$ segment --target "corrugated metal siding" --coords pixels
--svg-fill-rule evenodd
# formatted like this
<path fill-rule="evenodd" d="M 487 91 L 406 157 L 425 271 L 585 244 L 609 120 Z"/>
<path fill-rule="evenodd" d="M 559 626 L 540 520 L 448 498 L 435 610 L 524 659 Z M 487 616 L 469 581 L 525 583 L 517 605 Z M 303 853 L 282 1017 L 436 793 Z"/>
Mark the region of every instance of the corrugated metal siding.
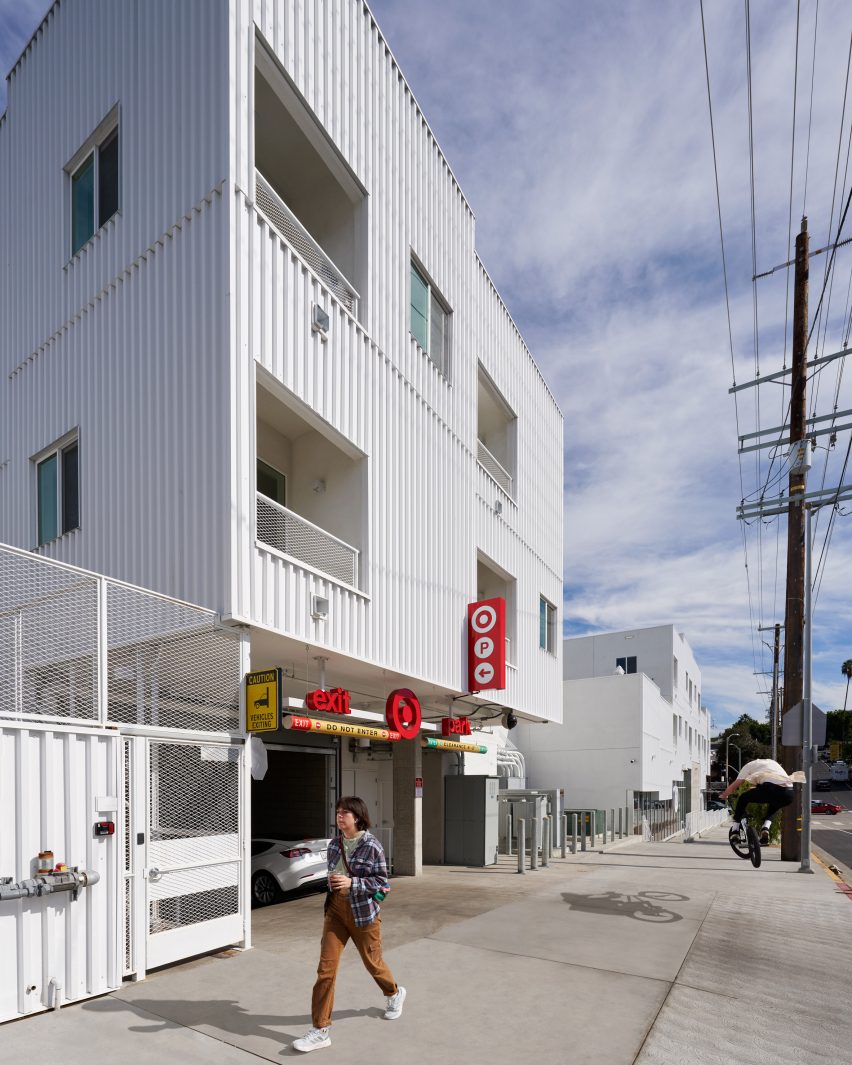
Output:
<path fill-rule="evenodd" d="M 235 438 L 242 442 L 234 481 L 237 497 L 252 479 L 254 415 L 252 363 L 254 359 L 369 458 L 369 540 L 364 559 L 366 599 L 254 545 L 252 510 L 237 527 L 235 573 L 249 555 L 255 558 L 253 575 L 233 581 L 240 614 L 283 632 L 459 691 L 465 688 L 464 608 L 476 595 L 476 552 L 480 549 L 516 578 L 518 614 L 515 666 L 501 701 L 544 717 L 561 717 L 561 661 L 538 648 L 538 603 L 540 594 L 562 607 L 562 416 L 474 251 L 474 217 L 365 4 L 311 0 L 283 6 L 257 1 L 252 8 L 257 27 L 369 195 L 369 266 L 361 325 L 352 320 L 252 205 L 253 134 L 245 126 L 244 110 L 253 93 L 251 8 L 240 9 L 233 107 L 234 154 L 235 373 L 240 381 Z M 494 515 L 497 488 L 476 463 L 478 365 L 481 361 L 518 415 L 517 498 Z M 408 285 L 411 250 L 425 265 L 453 312 L 453 351 L 449 382 L 440 375 L 409 335 Z M 324 344 L 309 331 L 311 302 L 321 302 L 332 316 L 329 340 Z M 319 633 L 309 616 L 312 592 L 331 599 L 329 616 Z"/>
<path fill-rule="evenodd" d="M 0 293 L 0 319 L 4 324 L 3 365 L 7 372 L 40 348 L 214 186 L 227 177 L 227 0 L 150 0 L 141 6 L 128 0 L 109 4 L 92 0 L 65 0 L 53 7 L 31 47 L 25 52 L 10 78 L 6 118 L 0 144 L 10 222 L 4 243 L 13 267 Z M 120 109 L 120 210 L 69 263 L 69 179 L 62 169 L 116 103 Z"/>
<path fill-rule="evenodd" d="M 21 882 L 34 874 L 39 851 L 53 849 L 55 861 L 99 872 L 100 882 L 83 890 L 75 901 L 68 892 L 0 903 L 0 1021 L 48 1008 L 50 980 L 62 986 L 62 1001 L 72 1001 L 108 991 L 121 983 L 118 968 L 119 898 L 117 860 L 119 836 L 94 838 L 92 826 L 98 811 L 97 796 L 119 798 L 118 738 L 100 733 L 5 726 L 0 729 L 0 874 Z"/>

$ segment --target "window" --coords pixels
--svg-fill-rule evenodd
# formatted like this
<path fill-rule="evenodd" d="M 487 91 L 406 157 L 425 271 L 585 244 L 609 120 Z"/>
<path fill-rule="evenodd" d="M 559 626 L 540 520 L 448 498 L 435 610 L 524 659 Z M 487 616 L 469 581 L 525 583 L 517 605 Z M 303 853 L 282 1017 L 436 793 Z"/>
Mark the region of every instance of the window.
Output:
<path fill-rule="evenodd" d="M 71 255 L 75 254 L 93 235 L 97 229 L 104 225 L 118 210 L 119 168 L 119 133 L 117 125 L 113 125 L 106 134 L 92 144 L 91 148 L 71 172 Z"/>
<path fill-rule="evenodd" d="M 36 461 L 37 507 L 37 533 L 39 546 L 80 527 L 79 488 L 79 452 L 78 441 L 76 437 L 62 445 L 55 447 Z"/>
<path fill-rule="evenodd" d="M 632 656 L 628 657 L 620 657 L 616 659 L 616 668 L 621 667 L 626 674 L 635 674 L 637 671 L 637 660 L 636 656 Z"/>
<path fill-rule="evenodd" d="M 673 678 L 674 688 L 677 688 L 678 684 L 678 661 L 675 656 L 673 659 Z"/>
<path fill-rule="evenodd" d="M 551 654 L 555 654 L 556 630 L 556 607 L 543 597 L 540 597 L 540 608 L 539 613 L 540 627 L 539 642 L 540 648 Z"/>
<path fill-rule="evenodd" d="M 435 289 L 416 265 L 412 261 L 410 273 L 410 330 L 411 334 L 436 367 L 445 377 L 449 377 L 450 317 L 451 313 Z"/>
<path fill-rule="evenodd" d="M 278 503 L 282 506 L 286 506 L 286 478 L 284 474 L 260 460 L 257 461 L 257 490 L 268 498 Z"/>
<path fill-rule="evenodd" d="M 678 734 L 678 719 L 677 715 L 673 715 L 673 745 L 677 746 Z"/>

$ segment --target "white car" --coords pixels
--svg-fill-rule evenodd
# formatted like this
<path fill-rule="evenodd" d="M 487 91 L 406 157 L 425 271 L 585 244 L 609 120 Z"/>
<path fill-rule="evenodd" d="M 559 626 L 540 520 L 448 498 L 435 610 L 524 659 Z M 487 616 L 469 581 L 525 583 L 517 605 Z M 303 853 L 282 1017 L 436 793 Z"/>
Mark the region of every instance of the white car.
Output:
<path fill-rule="evenodd" d="M 327 880 L 327 849 L 331 839 L 276 840 L 270 839 L 252 839 L 251 879 L 252 905 L 265 906 L 280 900 L 283 894 L 312 883 Z"/>

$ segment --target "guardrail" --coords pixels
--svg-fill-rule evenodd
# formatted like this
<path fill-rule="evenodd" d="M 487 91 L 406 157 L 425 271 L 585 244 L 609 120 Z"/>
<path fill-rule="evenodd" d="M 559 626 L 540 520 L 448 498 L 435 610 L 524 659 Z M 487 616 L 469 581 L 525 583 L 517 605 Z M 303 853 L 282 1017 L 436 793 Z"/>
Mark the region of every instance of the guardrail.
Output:
<path fill-rule="evenodd" d="M 257 539 L 263 543 L 352 587 L 358 587 L 359 550 L 258 492 L 257 497 Z"/>
<path fill-rule="evenodd" d="M 511 495 L 513 480 L 512 476 L 489 450 L 482 440 L 477 440 L 477 457 L 479 463 L 489 475 L 507 494 Z"/>

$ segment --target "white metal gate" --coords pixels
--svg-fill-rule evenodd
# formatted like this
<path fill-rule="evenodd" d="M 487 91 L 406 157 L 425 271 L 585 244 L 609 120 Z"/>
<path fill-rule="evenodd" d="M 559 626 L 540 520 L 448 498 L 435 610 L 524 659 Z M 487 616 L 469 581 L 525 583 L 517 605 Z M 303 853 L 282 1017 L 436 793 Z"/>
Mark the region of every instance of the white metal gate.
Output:
<path fill-rule="evenodd" d="M 149 739 L 145 742 L 147 829 L 144 834 L 144 885 L 146 933 L 146 969 L 244 940 L 246 901 L 243 897 L 240 824 L 241 796 L 244 785 L 244 749 L 240 744 Z"/>

